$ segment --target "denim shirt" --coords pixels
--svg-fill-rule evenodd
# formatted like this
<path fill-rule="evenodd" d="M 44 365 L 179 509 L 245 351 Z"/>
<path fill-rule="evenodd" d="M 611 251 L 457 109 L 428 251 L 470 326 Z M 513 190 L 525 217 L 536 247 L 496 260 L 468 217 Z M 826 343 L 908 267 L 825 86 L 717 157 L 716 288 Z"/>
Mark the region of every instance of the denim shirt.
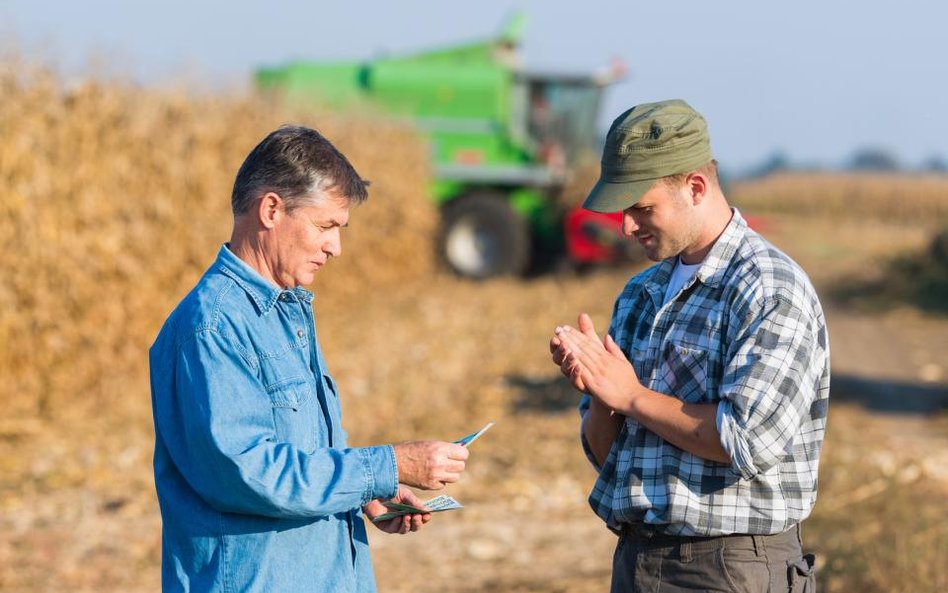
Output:
<path fill-rule="evenodd" d="M 316 337 L 312 308 L 313 294 L 301 288 L 286 291 L 273 285 L 224 246 L 208 271 L 168 318 L 150 351 L 152 402 L 156 436 L 154 459 L 155 482 L 162 519 L 162 587 L 165 592 L 373 592 L 375 587 L 361 507 L 373 499 L 394 497 L 397 489 L 397 471 L 392 446 L 347 448 L 336 385 L 329 374 Z"/>

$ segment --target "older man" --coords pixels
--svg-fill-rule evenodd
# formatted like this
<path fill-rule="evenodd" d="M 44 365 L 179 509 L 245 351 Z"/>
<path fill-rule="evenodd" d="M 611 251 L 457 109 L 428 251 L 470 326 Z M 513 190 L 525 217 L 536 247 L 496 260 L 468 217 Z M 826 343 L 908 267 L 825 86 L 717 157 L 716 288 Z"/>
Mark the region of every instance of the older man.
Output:
<path fill-rule="evenodd" d="M 341 229 L 348 224 L 351 207 L 367 199 L 366 185 L 345 157 L 315 130 L 285 126 L 268 135 L 248 156 L 236 176 L 232 197 L 234 224 L 230 242 L 221 247 L 215 262 L 169 317 L 150 351 L 152 398 L 156 437 L 154 461 L 156 486 L 163 520 L 162 590 L 178 592 L 375 591 L 362 512 L 371 519 L 386 511 L 381 501 L 388 498 L 418 506 L 422 503 L 402 484 L 434 490 L 458 479 L 468 454 L 465 447 L 447 442 L 421 441 L 362 448 L 348 448 L 341 422 L 338 389 L 327 368 L 314 327 L 311 293 L 303 288 L 329 259 L 341 255 Z M 417 530 L 432 517 L 426 512 L 379 522 L 382 531 L 404 533 Z"/>
<path fill-rule="evenodd" d="M 600 476 L 589 499 L 595 511 L 620 538 L 614 560 L 612 590 L 665 592 L 700 591 L 803 591 L 812 586 L 812 556 L 803 556 L 799 525 L 809 515 L 816 498 L 818 460 L 824 435 L 829 386 L 828 336 L 820 303 L 806 275 L 794 262 L 749 228 L 739 212 L 729 206 L 719 184 L 704 118 L 681 100 L 639 105 L 618 116 L 609 131 L 603 154 L 601 177 L 583 206 L 599 212 L 623 212 L 625 234 L 634 238 L 657 264 L 630 279 L 616 301 L 611 326 L 604 340 L 598 336 L 588 315 L 580 314 L 577 327 L 557 326 L 550 344 L 553 359 L 576 388 L 586 394 L 581 402 L 583 446 Z"/>

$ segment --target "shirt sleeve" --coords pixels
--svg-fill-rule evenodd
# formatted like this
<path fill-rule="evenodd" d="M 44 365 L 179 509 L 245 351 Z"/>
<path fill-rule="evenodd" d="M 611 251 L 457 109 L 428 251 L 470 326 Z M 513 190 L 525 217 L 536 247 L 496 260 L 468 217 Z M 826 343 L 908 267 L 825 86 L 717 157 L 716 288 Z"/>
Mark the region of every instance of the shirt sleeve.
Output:
<path fill-rule="evenodd" d="M 721 400 L 716 419 L 723 447 L 731 456 L 733 470 L 748 479 L 771 469 L 790 452 L 794 437 L 816 396 L 822 365 L 817 359 L 815 319 L 785 298 L 773 297 L 756 306 L 750 307 L 738 322 L 738 334 L 730 347 L 720 389 Z"/>
<path fill-rule="evenodd" d="M 580 440 L 585 456 L 597 471 L 601 471 L 602 467 L 597 461 L 593 454 L 586 435 L 586 420 L 591 403 L 591 396 L 587 394 L 583 394 L 577 407 L 579 413 L 581 418 L 580 427 Z M 622 299 L 621 295 L 615 301 L 612 314 L 607 332 L 615 340 L 618 334 L 618 313 L 619 305 Z M 621 335 L 618 339 L 622 339 Z"/>
<path fill-rule="evenodd" d="M 205 330 L 183 343 L 177 352 L 174 397 L 157 410 L 158 430 L 176 466 L 189 484 L 209 504 L 220 511 L 279 517 L 316 517 L 357 509 L 375 498 L 389 498 L 396 494 L 398 480 L 394 451 L 391 446 L 340 449 L 320 448 L 309 454 L 290 444 L 277 442 L 271 404 L 251 365 L 232 341 L 215 331 Z"/>
<path fill-rule="evenodd" d="M 589 411 L 591 400 L 589 395 L 583 394 L 578 405 L 578 410 L 581 418 L 580 427 L 580 439 L 582 447 L 586 457 L 597 471 L 601 471 L 602 467 L 600 466 L 592 452 L 590 445 L 586 437 L 586 417 Z"/>

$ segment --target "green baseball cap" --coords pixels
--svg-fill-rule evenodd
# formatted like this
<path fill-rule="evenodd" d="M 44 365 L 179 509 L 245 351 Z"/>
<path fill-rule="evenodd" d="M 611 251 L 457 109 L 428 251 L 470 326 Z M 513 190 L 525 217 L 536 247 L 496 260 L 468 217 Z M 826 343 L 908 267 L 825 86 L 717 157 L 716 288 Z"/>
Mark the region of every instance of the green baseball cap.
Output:
<path fill-rule="evenodd" d="M 608 132 L 602 156 L 600 177 L 583 204 L 583 208 L 598 212 L 616 212 L 624 210 L 637 202 L 660 178 L 693 171 L 713 160 L 706 122 L 702 116 L 684 101 L 676 99 L 638 105 L 628 110 L 615 119 Z"/>

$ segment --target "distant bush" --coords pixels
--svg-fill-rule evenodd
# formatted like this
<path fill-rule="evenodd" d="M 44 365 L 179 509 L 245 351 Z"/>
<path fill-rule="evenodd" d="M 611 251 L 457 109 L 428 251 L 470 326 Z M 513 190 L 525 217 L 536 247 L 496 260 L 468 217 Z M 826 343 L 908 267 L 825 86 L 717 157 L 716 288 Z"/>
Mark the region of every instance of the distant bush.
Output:
<path fill-rule="evenodd" d="M 897 254 L 890 259 L 879 261 L 876 274 L 868 278 L 842 278 L 833 293 L 840 301 L 852 305 L 876 309 L 883 309 L 911 304 L 923 310 L 941 314 L 948 314 L 948 225 L 934 234 L 928 246 L 919 250 Z"/>
<path fill-rule="evenodd" d="M 878 148 L 866 148 L 856 152 L 853 156 L 849 165 L 849 169 L 853 171 L 876 172 L 892 172 L 899 171 L 901 167 L 896 157 L 886 150 Z"/>

